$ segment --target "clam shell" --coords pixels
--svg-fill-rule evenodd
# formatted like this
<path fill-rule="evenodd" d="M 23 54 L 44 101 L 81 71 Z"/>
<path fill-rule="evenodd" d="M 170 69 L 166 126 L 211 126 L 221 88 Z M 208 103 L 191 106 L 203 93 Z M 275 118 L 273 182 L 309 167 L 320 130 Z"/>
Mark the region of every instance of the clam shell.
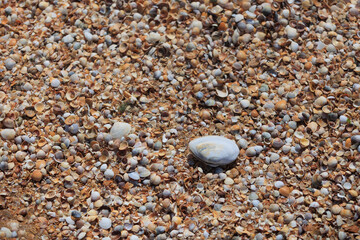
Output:
<path fill-rule="evenodd" d="M 193 155 L 203 162 L 210 166 L 214 167 L 228 164 L 236 160 L 236 159 L 239 154 L 239 149 L 236 143 L 232 140 L 219 136 L 204 136 L 206 137 L 201 137 L 194 140 L 189 143 L 189 148 Z"/>

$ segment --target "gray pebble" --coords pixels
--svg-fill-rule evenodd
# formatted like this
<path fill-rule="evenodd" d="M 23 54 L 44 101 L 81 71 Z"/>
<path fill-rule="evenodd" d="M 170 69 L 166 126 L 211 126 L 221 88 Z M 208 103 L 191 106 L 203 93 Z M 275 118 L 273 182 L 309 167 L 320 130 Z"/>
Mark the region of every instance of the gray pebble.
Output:
<path fill-rule="evenodd" d="M 113 170 L 109 169 L 107 169 L 104 173 L 105 178 L 108 179 L 112 179 L 114 177 L 114 173 Z"/>
<path fill-rule="evenodd" d="M 79 126 L 76 122 L 75 124 L 72 124 L 69 128 L 69 132 L 73 134 L 77 134 L 79 130 Z"/>
<path fill-rule="evenodd" d="M 140 177 L 138 173 L 136 172 L 132 172 L 128 174 L 131 179 L 136 180 L 136 181 L 140 179 Z"/>
<path fill-rule="evenodd" d="M 196 49 L 196 45 L 192 42 L 191 42 L 187 44 L 186 47 L 186 51 L 189 52 L 194 51 Z"/>
<path fill-rule="evenodd" d="M 7 15 L 11 15 L 12 13 L 12 8 L 9 6 L 5 8 L 5 12 Z"/>
<path fill-rule="evenodd" d="M 348 122 L 348 117 L 344 115 L 341 115 L 339 119 L 340 119 L 340 123 L 343 124 L 347 124 Z"/>
<path fill-rule="evenodd" d="M 272 153 L 270 156 L 270 161 L 274 162 L 280 159 L 278 158 L 280 157 L 279 154 L 275 153 Z"/>
<path fill-rule="evenodd" d="M 213 75 L 216 76 L 221 76 L 222 72 L 220 69 L 216 69 L 213 71 Z"/>
<path fill-rule="evenodd" d="M 240 101 L 240 105 L 244 108 L 248 108 L 250 105 L 250 101 L 246 99 L 244 99 Z"/>
<path fill-rule="evenodd" d="M 295 130 L 297 127 L 297 123 L 294 121 L 289 121 L 288 123 L 289 127 Z"/>
<path fill-rule="evenodd" d="M 210 106 L 215 106 L 216 104 L 215 100 L 211 99 L 210 99 L 206 101 L 205 104 L 207 106 L 212 107 Z"/>
<path fill-rule="evenodd" d="M 221 211 L 221 209 L 223 205 L 222 204 L 218 204 L 218 203 L 214 205 L 214 210 L 217 211 Z"/>
<path fill-rule="evenodd" d="M 101 218 L 101 220 L 99 222 L 99 226 L 103 229 L 107 229 L 111 228 L 112 224 L 112 223 L 111 219 L 107 218 L 103 217 L 105 218 Z"/>
<path fill-rule="evenodd" d="M 4 161 L 2 162 L 0 162 L 0 169 L 1 171 L 5 171 L 8 170 L 8 163 Z"/>
<path fill-rule="evenodd" d="M 67 44 L 70 43 L 71 43 L 75 40 L 74 39 L 70 34 L 65 36 L 62 38 L 62 41 Z"/>
<path fill-rule="evenodd" d="M 60 81 L 60 80 L 55 78 L 55 80 L 54 78 L 51 82 L 51 87 L 55 88 L 59 87 L 61 82 Z"/>
<path fill-rule="evenodd" d="M 94 190 L 91 194 L 91 201 L 95 202 L 96 201 L 100 199 L 100 197 L 101 197 L 99 192 L 95 191 Z"/>
<path fill-rule="evenodd" d="M 82 218 L 81 217 L 81 213 L 78 211 L 74 210 L 73 212 L 72 210 L 71 216 L 72 216 L 76 219 Z"/>
<path fill-rule="evenodd" d="M 164 226 L 158 226 L 158 228 L 157 226 L 155 230 L 157 234 L 161 234 L 165 232 L 166 230 Z"/>
<path fill-rule="evenodd" d="M 243 149 L 246 149 L 248 145 L 248 142 L 244 139 L 243 138 L 239 140 L 238 143 L 239 147 Z"/>
<path fill-rule="evenodd" d="M 162 148 L 162 144 L 161 141 L 157 141 L 154 145 L 154 150 L 160 150 Z"/>
<path fill-rule="evenodd" d="M 23 88 L 25 91 L 29 91 L 32 90 L 32 85 L 29 83 L 25 83 L 23 87 Z"/>
<path fill-rule="evenodd" d="M 279 138 L 275 138 L 273 141 L 273 147 L 276 149 L 280 149 L 284 144 L 284 142 Z"/>
<path fill-rule="evenodd" d="M 267 84 L 262 84 L 259 89 L 260 92 L 268 92 L 269 90 L 269 88 Z"/>
<path fill-rule="evenodd" d="M 249 147 L 246 151 L 245 153 L 247 155 L 245 156 L 252 157 L 256 156 L 257 153 L 255 148 L 253 147 Z"/>
<path fill-rule="evenodd" d="M 269 208 L 270 212 L 274 212 L 279 211 L 280 208 L 278 204 L 271 204 Z"/>
<path fill-rule="evenodd" d="M 163 73 L 159 70 L 157 70 L 156 72 L 155 70 L 154 77 L 156 79 L 160 79 L 160 78 L 162 74 Z"/>
<path fill-rule="evenodd" d="M 276 188 L 280 188 L 284 186 L 284 183 L 281 181 L 276 181 L 274 184 L 274 185 Z"/>
<path fill-rule="evenodd" d="M 351 137 L 351 140 L 352 144 L 359 144 L 360 142 L 360 135 L 355 135 Z"/>
<path fill-rule="evenodd" d="M 13 59 L 9 58 L 5 60 L 5 66 L 7 70 L 12 70 L 13 68 L 16 64 L 16 63 Z"/>
<path fill-rule="evenodd" d="M 263 240 L 264 238 L 264 236 L 260 233 L 259 233 L 255 235 L 255 240 Z"/>
<path fill-rule="evenodd" d="M 204 96 L 204 94 L 203 93 L 199 91 L 200 92 L 195 93 L 195 95 L 198 99 L 202 99 Z"/>

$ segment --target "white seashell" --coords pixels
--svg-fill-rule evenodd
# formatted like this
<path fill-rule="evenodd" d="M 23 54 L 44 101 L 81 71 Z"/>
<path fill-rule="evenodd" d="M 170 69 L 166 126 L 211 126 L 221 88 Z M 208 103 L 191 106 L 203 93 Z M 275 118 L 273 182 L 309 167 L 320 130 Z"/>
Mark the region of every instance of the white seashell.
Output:
<path fill-rule="evenodd" d="M 131 130 L 131 125 L 127 123 L 119 122 L 115 122 L 110 131 L 110 135 L 111 135 L 113 139 L 121 139 L 129 134 Z"/>
<path fill-rule="evenodd" d="M 236 160 L 236 159 L 239 154 L 239 149 L 235 141 L 219 136 L 204 136 L 206 137 L 201 137 L 194 140 L 189 143 L 190 150 L 197 158 L 205 163 L 210 166 L 214 167 L 222 165 L 226 165 Z"/>
<path fill-rule="evenodd" d="M 15 138 L 16 133 L 14 129 L 3 129 L 1 132 L 1 137 L 6 140 L 11 140 Z"/>

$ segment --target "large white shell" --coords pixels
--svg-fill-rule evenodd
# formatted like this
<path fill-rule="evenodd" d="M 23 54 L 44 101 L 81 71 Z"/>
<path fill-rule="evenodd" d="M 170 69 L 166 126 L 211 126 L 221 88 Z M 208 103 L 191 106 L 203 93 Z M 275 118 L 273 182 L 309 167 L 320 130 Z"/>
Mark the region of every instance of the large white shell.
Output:
<path fill-rule="evenodd" d="M 236 159 L 239 154 L 239 149 L 236 143 L 233 141 L 224 137 L 218 136 L 204 136 L 206 137 L 201 137 L 194 140 L 189 143 L 190 150 L 197 158 L 205 163 L 210 166 L 214 167 L 222 165 L 226 165 L 236 160 Z"/>
<path fill-rule="evenodd" d="M 121 139 L 129 134 L 131 130 L 131 125 L 127 123 L 119 122 L 115 122 L 110 131 L 110 135 L 111 135 L 113 139 Z"/>

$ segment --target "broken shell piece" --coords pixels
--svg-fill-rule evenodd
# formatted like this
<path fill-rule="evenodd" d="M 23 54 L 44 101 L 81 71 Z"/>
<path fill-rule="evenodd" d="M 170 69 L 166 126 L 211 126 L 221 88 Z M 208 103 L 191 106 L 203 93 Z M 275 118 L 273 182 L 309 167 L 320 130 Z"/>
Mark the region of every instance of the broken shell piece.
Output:
<path fill-rule="evenodd" d="M 239 154 L 239 149 L 235 142 L 231 140 L 224 137 L 218 136 L 204 136 L 206 137 L 201 137 L 194 140 L 189 143 L 189 147 L 191 152 L 201 161 L 205 163 L 210 166 L 215 167 L 228 164 L 236 160 L 236 159 Z"/>

